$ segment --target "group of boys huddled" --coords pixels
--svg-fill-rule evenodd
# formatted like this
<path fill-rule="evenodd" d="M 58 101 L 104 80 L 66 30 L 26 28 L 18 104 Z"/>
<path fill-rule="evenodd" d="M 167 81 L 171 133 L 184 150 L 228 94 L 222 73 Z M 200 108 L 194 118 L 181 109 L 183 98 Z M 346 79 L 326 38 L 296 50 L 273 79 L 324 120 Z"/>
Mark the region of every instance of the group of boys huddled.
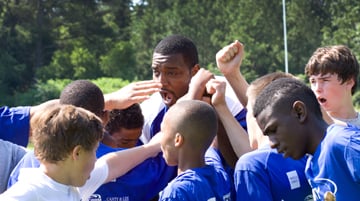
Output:
<path fill-rule="evenodd" d="M 288 200 L 292 201 L 315 200 L 358 200 L 360 196 L 360 117 L 352 102 L 352 96 L 356 91 L 359 66 L 357 59 L 348 47 L 340 45 L 320 47 L 313 54 L 306 65 L 305 72 L 309 79 L 310 86 L 290 74 L 279 72 L 270 73 L 258 78 L 249 84 L 241 73 L 240 67 L 245 53 L 243 44 L 236 40 L 216 53 L 216 64 L 223 76 L 217 76 L 200 66 L 197 49 L 193 41 L 181 35 L 171 35 L 160 41 L 154 49 L 152 61 L 153 80 L 134 82 L 113 93 L 104 94 L 99 87 L 87 80 L 75 80 L 64 88 L 59 98 L 32 107 L 0 107 L 0 200 L 36 200 L 99 201 L 194 200 L 205 201 L 226 200 Z M 26 150 L 30 138 L 33 144 L 34 150 Z"/>

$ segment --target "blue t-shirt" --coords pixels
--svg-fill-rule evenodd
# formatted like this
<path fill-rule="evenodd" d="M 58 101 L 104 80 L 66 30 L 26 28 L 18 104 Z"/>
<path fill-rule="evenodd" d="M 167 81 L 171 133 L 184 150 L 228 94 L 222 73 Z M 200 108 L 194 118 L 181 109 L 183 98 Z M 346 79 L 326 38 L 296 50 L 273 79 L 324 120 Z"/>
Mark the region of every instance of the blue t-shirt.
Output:
<path fill-rule="evenodd" d="M 112 181 L 102 185 L 89 199 L 89 201 L 102 199 L 100 200 L 117 200 L 146 201 L 151 199 L 157 195 L 176 175 L 177 167 L 171 167 L 167 165 L 161 153 L 156 156 L 157 157 L 150 158 L 146 160 L 134 168 L 124 175 Z M 97 151 L 97 157 L 100 157 L 105 154 L 116 151 L 122 150 L 121 148 L 117 149 L 112 148 L 100 143 L 99 147 Z"/>
<path fill-rule="evenodd" d="M 271 201 L 275 200 L 294 201 L 299 201 L 310 200 L 312 193 L 304 172 L 306 163 L 306 159 L 305 157 L 299 160 L 294 160 L 290 158 L 284 158 L 282 154 L 277 153 L 276 149 L 272 149 L 268 146 L 266 146 L 245 154 L 240 157 L 236 164 L 234 176 L 236 192 L 236 200 L 256 200 Z"/>
<path fill-rule="evenodd" d="M 352 126 L 346 127 L 334 124 L 328 127 L 326 136 L 317 148 L 313 156 L 309 156 L 306 166 L 306 175 L 313 190 L 313 194 L 314 200 L 323 200 L 324 194 L 328 191 L 335 195 L 337 201 L 344 201 L 342 200 L 351 201 L 360 200 L 360 130 Z"/>
<path fill-rule="evenodd" d="M 0 139 L 12 142 L 12 143 L 20 145 L 26 147 L 28 144 L 29 139 L 30 121 L 30 106 L 20 107 L 12 107 L 2 106 L 4 107 L 0 107 Z"/>
<path fill-rule="evenodd" d="M 197 168 L 189 169 L 178 175 L 175 179 L 170 182 L 167 186 L 160 194 L 159 200 L 162 201 L 182 200 L 201 201 L 207 200 L 214 201 L 222 201 L 220 200 L 228 201 L 232 200 L 231 185 L 231 180 L 227 174 L 222 167 L 221 162 L 216 150 L 210 148 L 207 152 L 205 157 L 207 165 L 203 167 Z"/>

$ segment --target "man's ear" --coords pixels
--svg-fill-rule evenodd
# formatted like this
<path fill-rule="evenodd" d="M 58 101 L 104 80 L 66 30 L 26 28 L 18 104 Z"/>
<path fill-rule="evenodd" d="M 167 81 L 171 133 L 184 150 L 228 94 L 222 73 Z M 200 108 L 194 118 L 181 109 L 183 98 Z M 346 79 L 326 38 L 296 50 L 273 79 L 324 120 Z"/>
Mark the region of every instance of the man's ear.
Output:
<path fill-rule="evenodd" d="M 200 66 L 201 65 L 198 64 L 194 65 L 191 69 L 191 76 L 193 76 L 199 71 L 200 67 Z"/>
<path fill-rule="evenodd" d="M 174 140 L 175 146 L 175 147 L 179 147 L 182 146 L 183 142 L 184 144 L 184 139 L 183 135 L 179 134 L 181 133 L 176 133 L 175 136 Z"/>
<path fill-rule="evenodd" d="M 82 152 L 82 146 L 80 145 L 76 145 L 78 146 L 75 146 L 72 152 L 72 156 L 73 160 L 78 160 L 80 156 L 80 155 Z"/>
<path fill-rule="evenodd" d="M 297 119 L 298 118 L 300 122 L 304 122 L 305 118 L 306 120 L 307 115 L 307 111 L 305 105 L 302 101 L 295 101 L 293 104 L 293 111 L 292 111 L 294 115 L 295 115 Z"/>

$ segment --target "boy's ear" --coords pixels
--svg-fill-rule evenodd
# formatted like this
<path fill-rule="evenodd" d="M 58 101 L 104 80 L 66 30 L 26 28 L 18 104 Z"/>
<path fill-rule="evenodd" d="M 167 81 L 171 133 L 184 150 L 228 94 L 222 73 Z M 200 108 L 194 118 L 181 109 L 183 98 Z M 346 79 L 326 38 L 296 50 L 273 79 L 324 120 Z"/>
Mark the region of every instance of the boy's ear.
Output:
<path fill-rule="evenodd" d="M 75 146 L 75 147 L 72 152 L 72 156 L 73 160 L 78 160 L 82 151 L 82 147 L 79 145 Z"/>
<path fill-rule="evenodd" d="M 305 105 L 302 101 L 295 101 L 293 104 L 293 109 L 292 113 L 297 117 L 295 118 L 298 118 L 300 122 L 304 122 L 305 118 L 306 120 L 307 115 L 307 111 Z"/>
<path fill-rule="evenodd" d="M 345 83 L 349 88 L 351 90 L 355 83 L 354 79 L 350 78 L 352 79 L 347 80 Z"/>
<path fill-rule="evenodd" d="M 176 133 L 175 136 L 174 140 L 175 146 L 175 147 L 179 147 L 184 143 L 184 139 L 183 135 L 179 134 L 181 133 Z"/>

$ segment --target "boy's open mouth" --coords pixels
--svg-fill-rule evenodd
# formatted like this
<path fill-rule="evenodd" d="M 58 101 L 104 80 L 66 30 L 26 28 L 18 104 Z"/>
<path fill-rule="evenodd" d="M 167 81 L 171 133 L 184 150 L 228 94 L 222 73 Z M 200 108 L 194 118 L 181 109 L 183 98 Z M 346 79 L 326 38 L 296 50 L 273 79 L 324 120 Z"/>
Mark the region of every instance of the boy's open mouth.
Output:
<path fill-rule="evenodd" d="M 324 98 L 318 98 L 318 101 L 321 103 L 325 103 L 326 101 L 326 99 Z"/>

